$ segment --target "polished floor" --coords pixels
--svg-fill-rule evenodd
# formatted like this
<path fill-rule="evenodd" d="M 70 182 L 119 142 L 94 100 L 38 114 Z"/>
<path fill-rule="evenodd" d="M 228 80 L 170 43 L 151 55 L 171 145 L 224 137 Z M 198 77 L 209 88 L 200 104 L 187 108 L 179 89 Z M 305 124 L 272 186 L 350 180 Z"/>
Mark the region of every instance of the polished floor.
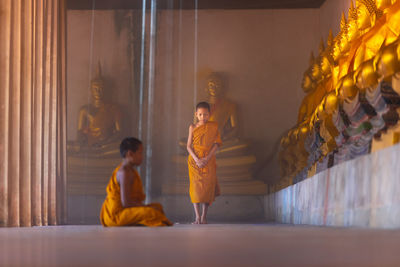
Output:
<path fill-rule="evenodd" d="M 334 228 L 264 224 L 231 224 L 189 225 L 182 224 L 166 228 L 124 227 L 118 228 L 104 228 L 100 226 L 69 226 L 18 228 L 0 228 L 0 266 L 175 266 L 319 266 L 400 266 L 400 230 L 380 230 L 345 228 Z"/>

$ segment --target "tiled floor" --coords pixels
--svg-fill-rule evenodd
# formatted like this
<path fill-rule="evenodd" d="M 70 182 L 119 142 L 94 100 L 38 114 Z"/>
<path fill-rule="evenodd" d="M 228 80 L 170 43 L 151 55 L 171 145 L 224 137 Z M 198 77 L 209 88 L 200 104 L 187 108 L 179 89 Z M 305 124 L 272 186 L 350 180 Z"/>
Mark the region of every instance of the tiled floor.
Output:
<path fill-rule="evenodd" d="M 69 226 L 18 228 L 0 228 L 0 266 L 194 266 L 386 266 L 400 266 L 400 230 L 381 230 L 278 225 L 268 224 L 211 224 L 198 226 L 186 225 L 177 225 L 166 228 L 127 227 L 115 228 L 104 228 L 100 226 Z"/>

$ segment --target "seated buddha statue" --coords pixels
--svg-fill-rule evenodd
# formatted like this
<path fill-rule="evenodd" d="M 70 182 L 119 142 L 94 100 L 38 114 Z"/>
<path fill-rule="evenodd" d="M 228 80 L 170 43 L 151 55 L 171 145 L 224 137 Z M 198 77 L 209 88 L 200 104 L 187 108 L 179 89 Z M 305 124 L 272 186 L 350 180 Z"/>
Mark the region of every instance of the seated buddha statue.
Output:
<path fill-rule="evenodd" d="M 386 25 L 386 14 L 384 17 L 382 10 L 378 9 L 374 0 L 358 0 L 356 4 L 357 13 L 355 14 L 355 18 L 357 22 L 355 26 L 356 26 L 360 36 L 358 41 L 359 45 L 356 48 L 354 53 L 351 57 L 352 63 L 352 70 L 356 71 L 360 66 L 363 62 L 373 58 L 377 53 L 384 42 L 388 34 L 388 29 Z"/>
<path fill-rule="evenodd" d="M 214 121 L 218 123 L 220 133 L 223 144 L 221 148 L 218 150 L 217 154 L 220 158 L 224 154 L 237 154 L 236 152 L 247 148 L 248 145 L 240 141 L 238 135 L 238 124 L 236 104 L 225 97 L 223 89 L 222 79 L 218 73 L 211 73 L 206 81 L 206 85 L 205 90 L 207 94 L 207 98 L 206 100 L 210 105 L 210 113 L 211 113 L 209 121 Z M 186 145 L 187 139 L 183 138 L 179 143 L 182 149 L 186 152 Z"/>
<path fill-rule="evenodd" d="M 208 95 L 208 101 L 211 108 L 211 112 L 210 121 L 214 121 L 218 123 L 219 127 L 219 131 L 223 142 L 237 141 L 238 130 L 237 123 L 237 118 L 236 105 L 225 97 L 224 96 L 222 86 L 222 81 L 219 76 L 215 72 L 208 77 L 205 90 Z"/>
<path fill-rule="evenodd" d="M 78 120 L 78 125 L 77 140 L 69 144 L 69 152 L 84 153 L 92 153 L 96 155 L 102 155 L 110 153 L 111 146 L 118 142 L 121 137 L 121 113 L 119 108 L 115 104 L 107 103 L 104 99 L 104 81 L 102 77 L 100 64 L 97 69 L 96 77 L 91 82 L 91 86 L 90 90 L 91 94 L 91 103 L 85 105 L 80 108 Z M 117 145 L 111 149 L 117 148 L 119 146 Z"/>

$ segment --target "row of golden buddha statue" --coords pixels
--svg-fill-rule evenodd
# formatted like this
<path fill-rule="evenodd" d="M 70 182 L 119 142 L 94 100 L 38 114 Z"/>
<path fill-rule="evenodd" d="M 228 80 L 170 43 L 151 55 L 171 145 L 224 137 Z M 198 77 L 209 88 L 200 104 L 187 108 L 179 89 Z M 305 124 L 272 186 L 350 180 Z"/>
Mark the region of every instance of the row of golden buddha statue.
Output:
<path fill-rule="evenodd" d="M 306 94 L 299 109 L 297 125 L 288 131 L 287 135 L 281 139 L 279 158 L 281 171 L 281 181 L 275 185 L 275 191 L 313 175 L 319 171 L 318 167 L 325 168 L 367 153 L 371 150 L 371 142 L 380 138 L 381 134 L 397 124 L 399 117 L 396 109 L 400 107 L 399 89 L 393 84 L 398 80 L 396 74 L 400 72 L 400 0 L 356 0 L 349 8 L 347 20 L 343 12 L 340 25 L 340 32 L 334 38 L 331 31 L 325 44 L 322 40 L 319 49 L 318 57 L 311 55 L 309 68 L 305 72 L 303 76 L 302 87 Z"/>

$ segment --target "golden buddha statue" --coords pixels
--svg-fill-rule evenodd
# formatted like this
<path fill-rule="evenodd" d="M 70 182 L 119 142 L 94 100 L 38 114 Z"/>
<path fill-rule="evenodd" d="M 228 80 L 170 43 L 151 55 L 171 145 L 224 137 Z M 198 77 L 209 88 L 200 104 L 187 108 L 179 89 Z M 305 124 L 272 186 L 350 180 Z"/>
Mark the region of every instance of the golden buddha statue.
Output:
<path fill-rule="evenodd" d="M 354 72 L 350 72 L 344 77 L 343 78 L 340 83 L 341 85 L 341 89 L 340 94 L 341 92 L 341 97 L 340 99 L 346 102 L 346 101 L 350 101 L 354 99 L 358 94 L 358 90 L 359 91 L 355 84 L 354 77 Z"/>
<path fill-rule="evenodd" d="M 321 55 L 320 67 L 323 78 L 323 80 L 326 80 L 332 77 L 332 75 L 335 63 L 333 57 L 332 58 L 333 41 L 334 43 L 333 37 L 332 30 L 330 30 L 329 33 L 327 40 L 325 49 L 324 50 Z"/>
<path fill-rule="evenodd" d="M 333 113 L 337 112 L 338 106 L 338 99 L 335 92 L 331 92 L 331 93 L 327 95 L 321 103 L 319 110 L 319 116 L 321 120 L 320 127 L 319 131 L 321 136 L 325 142 L 322 150 L 324 157 L 330 153 L 337 148 L 336 137 L 340 134 L 334 123 L 332 119 Z"/>
<path fill-rule="evenodd" d="M 309 63 L 309 68 L 304 72 L 301 86 L 307 94 L 304 98 L 300 106 L 298 114 L 298 125 L 305 120 L 310 117 L 315 108 L 318 104 L 324 93 L 321 87 L 322 74 L 319 62 L 321 60 L 319 56 L 316 60 L 312 52 L 311 53 Z M 320 48 L 321 51 L 324 48 Z"/>
<path fill-rule="evenodd" d="M 78 139 L 83 143 L 89 145 L 87 146 L 100 145 L 109 142 L 112 140 L 118 140 L 114 138 L 121 132 L 120 118 L 121 114 L 118 108 L 114 105 L 104 102 L 103 96 L 104 84 L 102 78 L 96 78 L 91 83 L 91 87 L 92 103 L 81 108 L 79 113 L 78 128 Z"/>
<path fill-rule="evenodd" d="M 212 73 L 208 78 L 206 82 L 206 86 L 205 90 L 208 95 L 207 101 L 210 105 L 211 109 L 211 115 L 209 120 L 217 122 L 219 126 L 219 130 L 223 142 L 230 141 L 233 139 L 237 139 L 238 131 L 237 122 L 237 118 L 236 105 L 226 98 L 224 97 L 222 85 L 222 81 L 218 74 Z"/>
<path fill-rule="evenodd" d="M 303 77 L 301 84 L 301 86 L 302 88 L 305 93 L 309 93 L 313 91 L 316 87 L 316 84 L 314 78 L 313 80 L 312 66 L 313 66 L 315 62 L 315 58 L 314 57 L 313 52 L 311 52 L 309 60 L 309 65 L 308 69 L 304 72 Z"/>
<path fill-rule="evenodd" d="M 91 86 L 90 90 L 92 99 L 90 104 L 82 106 L 79 112 L 77 140 L 74 145 L 70 145 L 71 148 L 77 152 L 89 151 L 93 150 L 97 153 L 101 150 L 107 150 L 106 147 L 108 143 L 119 142 L 121 135 L 121 113 L 119 108 L 115 105 L 104 101 L 104 81 L 102 77 L 100 64 L 99 63 L 96 73 L 96 77 L 91 82 Z"/>
<path fill-rule="evenodd" d="M 375 59 L 370 59 L 361 64 L 357 72 L 356 71 L 355 79 L 357 87 L 363 90 L 367 89 L 368 90 L 375 90 L 377 87 L 379 83 L 378 77 L 378 73 L 376 72 Z"/>
<path fill-rule="evenodd" d="M 353 66 L 352 70 L 356 71 L 363 62 L 368 60 L 374 57 L 379 50 L 382 45 L 385 41 L 387 34 L 386 17 L 382 17 L 383 13 L 382 10 L 379 10 L 376 5 L 374 0 L 356 0 L 357 18 L 357 25 L 360 36 L 360 39 L 358 47 L 354 53 Z"/>
<path fill-rule="evenodd" d="M 376 57 L 376 69 L 379 82 L 387 79 L 396 74 L 400 73 L 400 41 L 391 44 L 387 46 L 381 48 L 381 49 Z"/>
<path fill-rule="evenodd" d="M 224 96 L 222 80 L 218 73 L 211 73 L 206 80 L 205 92 L 207 93 L 207 97 L 206 101 L 210 104 L 210 121 L 214 121 L 218 123 L 219 129 L 223 143 L 222 147 L 217 152 L 218 157 L 223 157 L 223 154 L 237 154 L 248 148 L 248 144 L 240 141 L 238 135 L 238 129 L 237 110 L 236 105 Z M 186 151 L 187 138 L 182 138 L 179 142 L 180 147 L 185 151 Z M 194 123 L 198 122 L 196 121 L 196 117 L 194 117 Z"/>
<path fill-rule="evenodd" d="M 333 59 L 335 63 L 335 69 L 333 72 L 333 83 L 336 84 L 347 72 L 350 64 L 348 58 L 350 48 L 348 38 L 348 25 L 344 13 L 342 15 L 340 25 L 340 31 L 334 39 L 333 46 L 331 54 Z"/>

